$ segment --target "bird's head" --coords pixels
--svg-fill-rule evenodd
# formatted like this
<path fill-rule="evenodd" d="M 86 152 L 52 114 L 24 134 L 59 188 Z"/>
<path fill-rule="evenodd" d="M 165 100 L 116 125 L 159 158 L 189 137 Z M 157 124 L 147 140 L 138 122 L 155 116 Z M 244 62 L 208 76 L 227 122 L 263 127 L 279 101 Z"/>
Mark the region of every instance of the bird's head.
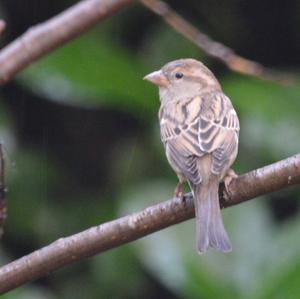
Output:
<path fill-rule="evenodd" d="M 162 102 L 167 101 L 179 100 L 183 97 L 191 97 L 201 95 L 202 93 L 221 90 L 220 85 L 213 74 L 204 64 L 194 59 L 189 58 L 187 59 L 181 59 L 170 62 L 157 71 L 150 73 L 143 78 L 160 87 L 159 88 L 160 97 Z"/>

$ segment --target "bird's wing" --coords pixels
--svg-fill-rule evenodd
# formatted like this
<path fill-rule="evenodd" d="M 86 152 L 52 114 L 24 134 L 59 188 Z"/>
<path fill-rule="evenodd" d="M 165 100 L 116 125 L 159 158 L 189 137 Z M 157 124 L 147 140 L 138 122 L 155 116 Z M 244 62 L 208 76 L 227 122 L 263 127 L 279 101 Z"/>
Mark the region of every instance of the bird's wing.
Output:
<path fill-rule="evenodd" d="M 209 94 L 205 97 L 203 99 L 201 112 L 199 116 L 199 148 L 206 153 L 212 153 L 212 162 L 211 171 L 216 174 L 223 174 L 224 170 L 229 167 L 235 158 L 237 153 L 239 129 L 239 121 L 236 113 L 228 97 L 227 97 L 222 93 L 218 93 L 214 94 Z"/>
<path fill-rule="evenodd" d="M 205 153 L 200 149 L 198 140 L 199 128 L 199 116 L 201 105 L 201 97 L 191 98 L 182 99 L 175 103 L 170 103 L 161 106 L 159 114 L 161 139 L 165 147 L 168 160 L 170 164 L 177 174 L 180 174 L 196 184 L 201 182 L 201 177 L 196 165 L 196 159 Z"/>
<path fill-rule="evenodd" d="M 160 126 L 161 139 L 164 144 L 176 143 L 182 154 L 186 156 L 193 155 L 202 156 L 204 152 L 200 149 L 199 144 L 198 136 L 199 132 L 199 117 L 201 106 L 201 97 L 196 97 L 194 98 L 190 98 L 182 99 L 174 103 L 168 103 L 166 106 L 162 105 L 159 112 Z"/>
<path fill-rule="evenodd" d="M 184 99 L 179 102 L 168 107 L 161 107 L 160 114 L 161 139 L 165 145 L 168 159 L 175 171 L 181 173 L 191 181 L 196 184 L 201 182 L 201 176 L 198 169 L 196 159 L 207 153 L 212 153 L 213 158 L 212 161 L 211 171 L 216 174 L 220 174 L 232 159 L 232 156 L 236 154 L 239 126 L 238 119 L 229 99 L 222 93 L 211 93 L 203 96 L 190 99 Z"/>

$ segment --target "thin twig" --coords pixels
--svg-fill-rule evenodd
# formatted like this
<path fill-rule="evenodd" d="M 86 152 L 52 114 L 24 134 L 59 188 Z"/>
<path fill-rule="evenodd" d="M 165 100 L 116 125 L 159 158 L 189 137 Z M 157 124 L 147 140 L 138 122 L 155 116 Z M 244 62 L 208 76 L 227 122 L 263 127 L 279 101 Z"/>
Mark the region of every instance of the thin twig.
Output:
<path fill-rule="evenodd" d="M 1 239 L 4 233 L 4 222 L 6 218 L 7 208 L 6 210 L 5 196 L 5 192 L 4 173 L 5 169 L 2 145 L 0 142 L 0 239 Z"/>
<path fill-rule="evenodd" d="M 158 0 L 140 0 L 141 3 L 153 12 L 161 17 L 169 25 L 176 31 L 201 49 L 207 54 L 221 61 L 230 69 L 236 72 L 253 76 L 258 77 L 265 80 L 274 81 L 285 84 L 290 84 L 293 80 L 290 75 L 269 70 L 258 63 L 242 57 L 234 53 L 232 49 L 220 43 L 213 40 L 198 29 L 169 7 L 165 2 Z"/>
<path fill-rule="evenodd" d="M 55 49 L 62 46 L 69 41 L 92 27 L 98 22 L 105 19 L 124 7 L 136 1 L 134 0 L 83 0 L 60 14 L 45 22 L 31 28 L 21 36 L 0 51 L 0 86 L 7 82 L 26 67 Z M 269 70 L 258 63 L 244 58 L 235 54 L 233 50 L 213 40 L 201 32 L 170 8 L 165 2 L 157 0 L 139 0 L 149 9 L 163 18 L 166 23 L 209 55 L 220 60 L 228 66 L 231 70 L 268 80 L 284 83 L 289 83 L 293 82 L 293 78 L 289 75 Z M 5 25 L 3 21 L 0 21 L 0 34 L 4 29 Z"/>
<path fill-rule="evenodd" d="M 125 6 L 133 2 L 133 0 L 84 0 L 66 10 L 60 14 L 45 22 L 31 28 L 21 36 L 1 50 L 0 55 L 0 84 L 4 84 L 16 74 L 41 57 L 45 55 L 86 31 L 98 22 L 107 18 Z"/>
<path fill-rule="evenodd" d="M 186 194 L 183 199 L 175 198 L 155 205 L 139 212 L 100 225 L 68 237 L 62 238 L 47 246 L 0 268 L 0 295 L 15 288 L 59 269 L 80 260 L 132 241 L 167 227 L 194 217 L 194 208 L 192 194 Z M 225 192 L 223 184 L 220 188 L 221 200 L 221 206 L 228 207 L 246 201 L 260 195 L 266 194 L 292 185 L 300 183 L 300 153 L 289 158 L 259 169 L 250 172 L 239 177 L 232 182 L 229 187 L 229 193 Z"/>
<path fill-rule="evenodd" d="M 4 31 L 6 27 L 6 24 L 4 20 L 0 20 L 0 33 L 1 35 Z"/>

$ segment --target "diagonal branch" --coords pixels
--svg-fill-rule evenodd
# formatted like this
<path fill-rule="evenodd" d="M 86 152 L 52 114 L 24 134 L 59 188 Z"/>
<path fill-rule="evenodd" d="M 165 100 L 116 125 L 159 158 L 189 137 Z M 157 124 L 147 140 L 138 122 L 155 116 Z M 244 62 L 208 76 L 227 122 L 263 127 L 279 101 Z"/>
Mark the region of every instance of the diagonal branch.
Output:
<path fill-rule="evenodd" d="M 2 34 L 5 29 L 6 25 L 7 24 L 3 21 L 5 20 L 0 20 L 0 36 Z"/>
<path fill-rule="evenodd" d="M 183 199 L 178 198 L 174 198 L 147 208 L 139 212 L 91 228 L 87 230 L 65 238 L 62 238 L 47 246 L 0 268 L 0 295 L 15 288 L 80 260 L 132 241 L 167 227 L 181 222 L 194 217 L 193 197 L 187 193 Z M 221 202 L 222 207 L 228 207 L 251 199 L 257 196 L 262 195 L 296 184 L 300 183 L 300 153 L 289 158 L 256 170 L 250 172 L 240 176 L 230 184 L 228 194 L 224 189 L 223 185 L 220 186 Z"/>
<path fill-rule="evenodd" d="M 0 85 L 5 83 L 10 80 L 18 73 L 32 63 L 93 27 L 98 22 L 104 20 L 118 11 L 136 1 L 134 0 L 82 0 L 82 1 L 47 21 L 31 28 L 21 36 L 8 45 L 0 51 Z M 169 8 L 167 4 L 162 1 L 156 0 L 140 0 L 143 4 L 155 13 L 162 17 L 165 22 L 182 35 L 204 51 L 207 54 L 223 62 L 232 70 L 238 72 L 273 81 L 278 81 L 284 83 L 289 83 L 293 80 L 290 76 L 272 71 L 253 61 L 244 58 L 235 54 L 233 50 L 219 43 L 214 41 L 204 34 L 175 12 Z M 4 29 L 5 23 L 0 20 L 0 33 Z"/>
<path fill-rule="evenodd" d="M 37 25 L 31 28 L 21 36 L 3 49 L 0 51 L 0 84 L 4 84 L 19 72 L 32 63 L 55 49 L 60 47 L 69 41 L 73 39 L 94 26 L 97 22 L 105 19 L 134 1 L 132 0 L 84 0 L 73 6 L 56 16 L 43 23 Z"/>
<path fill-rule="evenodd" d="M 5 168 L 4 161 L 2 144 L 0 142 L 0 239 L 1 239 L 4 233 L 4 224 L 6 217 L 7 207 L 6 209 L 5 194 L 5 185 L 4 181 L 5 175 Z"/>
<path fill-rule="evenodd" d="M 171 27 L 176 31 L 201 49 L 207 54 L 223 62 L 227 67 L 233 71 L 257 77 L 266 80 L 275 81 L 286 84 L 293 81 L 290 75 L 272 71 L 258 63 L 242 57 L 234 53 L 232 49 L 220 43 L 213 40 L 194 26 L 173 10 L 165 2 L 158 0 L 140 0 L 141 3 L 153 12 L 158 15 Z"/>

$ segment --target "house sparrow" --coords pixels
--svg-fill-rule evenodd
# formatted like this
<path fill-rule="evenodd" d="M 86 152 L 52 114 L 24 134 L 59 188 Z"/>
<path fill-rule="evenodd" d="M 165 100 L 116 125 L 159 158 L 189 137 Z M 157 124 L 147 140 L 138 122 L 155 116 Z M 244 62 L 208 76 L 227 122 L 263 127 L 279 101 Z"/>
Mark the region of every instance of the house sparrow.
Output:
<path fill-rule="evenodd" d="M 173 169 L 177 174 L 179 182 L 175 190 L 176 195 L 182 195 L 181 185 L 187 181 L 193 193 L 195 205 L 196 223 L 196 240 L 199 253 L 203 253 L 210 247 L 225 252 L 231 251 L 231 244 L 223 224 L 220 208 L 218 194 L 219 182 L 226 176 L 224 180 L 227 187 L 234 174 L 230 167 L 237 155 L 239 130 L 239 120 L 230 100 L 223 92 L 219 83 L 211 71 L 199 61 L 192 59 L 180 59 L 166 64 L 162 69 L 149 74 L 143 78 L 158 86 L 161 104 L 159 114 L 161 139 L 164 145 L 167 159 Z"/>

